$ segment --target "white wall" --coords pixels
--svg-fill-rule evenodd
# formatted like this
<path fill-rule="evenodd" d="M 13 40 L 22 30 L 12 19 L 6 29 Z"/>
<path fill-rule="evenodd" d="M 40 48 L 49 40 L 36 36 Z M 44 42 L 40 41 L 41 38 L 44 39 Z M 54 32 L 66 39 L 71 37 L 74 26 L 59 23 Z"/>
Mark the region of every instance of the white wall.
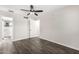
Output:
<path fill-rule="evenodd" d="M 40 26 L 41 28 L 40 37 L 53 42 L 59 43 L 59 44 L 67 46 L 75 49 L 79 50 L 79 6 L 65 6 L 67 7 L 60 8 L 55 11 L 51 11 L 51 12 L 45 15 L 43 15 L 43 17 L 41 19 L 40 24 L 41 22 Z"/>
<path fill-rule="evenodd" d="M 13 13 L 15 14 L 11 13 L 2 11 L 0 11 L 0 39 L 3 39 L 1 38 L 2 36 L 2 26 L 1 22 L 2 24 L 1 20 L 2 22 L 1 17 L 4 16 L 13 18 L 13 22 L 14 26 L 13 31 L 13 37 L 14 39 L 12 40 L 19 40 L 29 38 L 29 32 L 31 32 L 30 35 L 30 37 L 35 37 L 39 36 L 40 31 L 39 33 L 40 28 L 39 23 L 40 25 L 40 20 L 36 19 L 38 20 L 32 19 L 24 19 L 25 18 L 21 15 L 17 14 Z M 29 31 L 29 26 L 32 27 L 30 29 L 32 31 Z M 29 20 L 30 20 L 30 25 L 29 24 Z"/>
<path fill-rule="evenodd" d="M 19 40 L 27 38 L 29 38 L 29 27 L 28 20 L 23 18 L 23 16 L 14 14 L 17 15 L 13 18 L 15 18 L 14 21 L 14 40 Z"/>
<path fill-rule="evenodd" d="M 26 39 L 26 38 L 29 38 L 29 35 L 30 35 L 30 37 L 38 37 L 40 32 L 39 30 L 40 30 L 40 26 L 39 25 L 40 25 L 40 20 L 37 19 L 37 20 L 30 18 L 29 19 L 24 19 L 23 16 L 17 15 L 15 20 L 14 20 L 14 38 L 16 40 Z M 30 31 L 29 31 L 29 26 L 30 26 Z M 30 24 L 29 24 L 29 21 L 30 21 Z M 30 32 L 30 33 L 29 33 Z"/>
<path fill-rule="evenodd" d="M 11 13 L 0 11 L 0 41 L 2 38 L 2 21 L 1 17 L 4 16 L 8 17 L 12 17 L 14 15 L 9 14 Z"/>

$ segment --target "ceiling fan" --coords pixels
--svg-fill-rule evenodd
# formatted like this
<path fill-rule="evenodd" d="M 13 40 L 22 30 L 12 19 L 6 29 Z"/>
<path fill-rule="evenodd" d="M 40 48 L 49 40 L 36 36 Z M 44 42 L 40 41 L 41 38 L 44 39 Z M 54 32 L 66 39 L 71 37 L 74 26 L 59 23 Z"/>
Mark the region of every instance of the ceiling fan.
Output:
<path fill-rule="evenodd" d="M 27 14 L 27 16 L 31 14 L 32 13 L 37 16 L 39 15 L 36 13 L 43 12 L 43 10 L 35 10 L 33 5 L 30 5 L 30 10 L 22 9 L 21 10 L 26 12 L 30 12 Z"/>

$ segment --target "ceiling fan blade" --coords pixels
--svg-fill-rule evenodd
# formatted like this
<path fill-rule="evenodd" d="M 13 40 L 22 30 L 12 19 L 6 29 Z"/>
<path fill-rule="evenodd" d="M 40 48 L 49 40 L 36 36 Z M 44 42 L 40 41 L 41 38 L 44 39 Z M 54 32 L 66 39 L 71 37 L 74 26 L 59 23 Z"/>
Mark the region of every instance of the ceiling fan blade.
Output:
<path fill-rule="evenodd" d="M 29 13 L 28 13 L 27 16 L 31 14 Z"/>
<path fill-rule="evenodd" d="M 30 10 L 21 9 L 19 10 L 30 12 Z"/>
<path fill-rule="evenodd" d="M 10 12 L 15 12 L 12 10 L 7 10 Z"/>
<path fill-rule="evenodd" d="M 37 16 L 39 15 L 37 13 L 33 13 Z"/>
<path fill-rule="evenodd" d="M 34 10 L 34 12 L 43 12 L 43 10 Z"/>
<path fill-rule="evenodd" d="M 25 19 L 28 19 L 28 17 L 24 16 Z"/>

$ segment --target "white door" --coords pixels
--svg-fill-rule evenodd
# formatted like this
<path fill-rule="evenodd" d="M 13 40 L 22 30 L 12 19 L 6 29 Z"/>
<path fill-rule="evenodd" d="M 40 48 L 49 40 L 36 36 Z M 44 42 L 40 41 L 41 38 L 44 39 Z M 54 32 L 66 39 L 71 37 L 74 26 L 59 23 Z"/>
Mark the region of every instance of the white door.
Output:
<path fill-rule="evenodd" d="M 32 19 L 30 19 L 30 37 L 39 37 L 40 33 L 40 20 L 36 19 L 38 20 Z"/>

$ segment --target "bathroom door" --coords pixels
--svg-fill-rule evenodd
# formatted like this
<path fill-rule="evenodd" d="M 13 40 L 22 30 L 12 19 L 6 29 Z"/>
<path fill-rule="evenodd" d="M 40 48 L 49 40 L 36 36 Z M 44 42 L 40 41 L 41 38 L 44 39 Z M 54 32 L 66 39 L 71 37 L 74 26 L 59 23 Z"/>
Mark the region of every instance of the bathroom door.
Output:
<path fill-rule="evenodd" d="M 13 38 L 13 18 L 7 17 L 2 17 L 2 40 L 12 40 Z"/>

